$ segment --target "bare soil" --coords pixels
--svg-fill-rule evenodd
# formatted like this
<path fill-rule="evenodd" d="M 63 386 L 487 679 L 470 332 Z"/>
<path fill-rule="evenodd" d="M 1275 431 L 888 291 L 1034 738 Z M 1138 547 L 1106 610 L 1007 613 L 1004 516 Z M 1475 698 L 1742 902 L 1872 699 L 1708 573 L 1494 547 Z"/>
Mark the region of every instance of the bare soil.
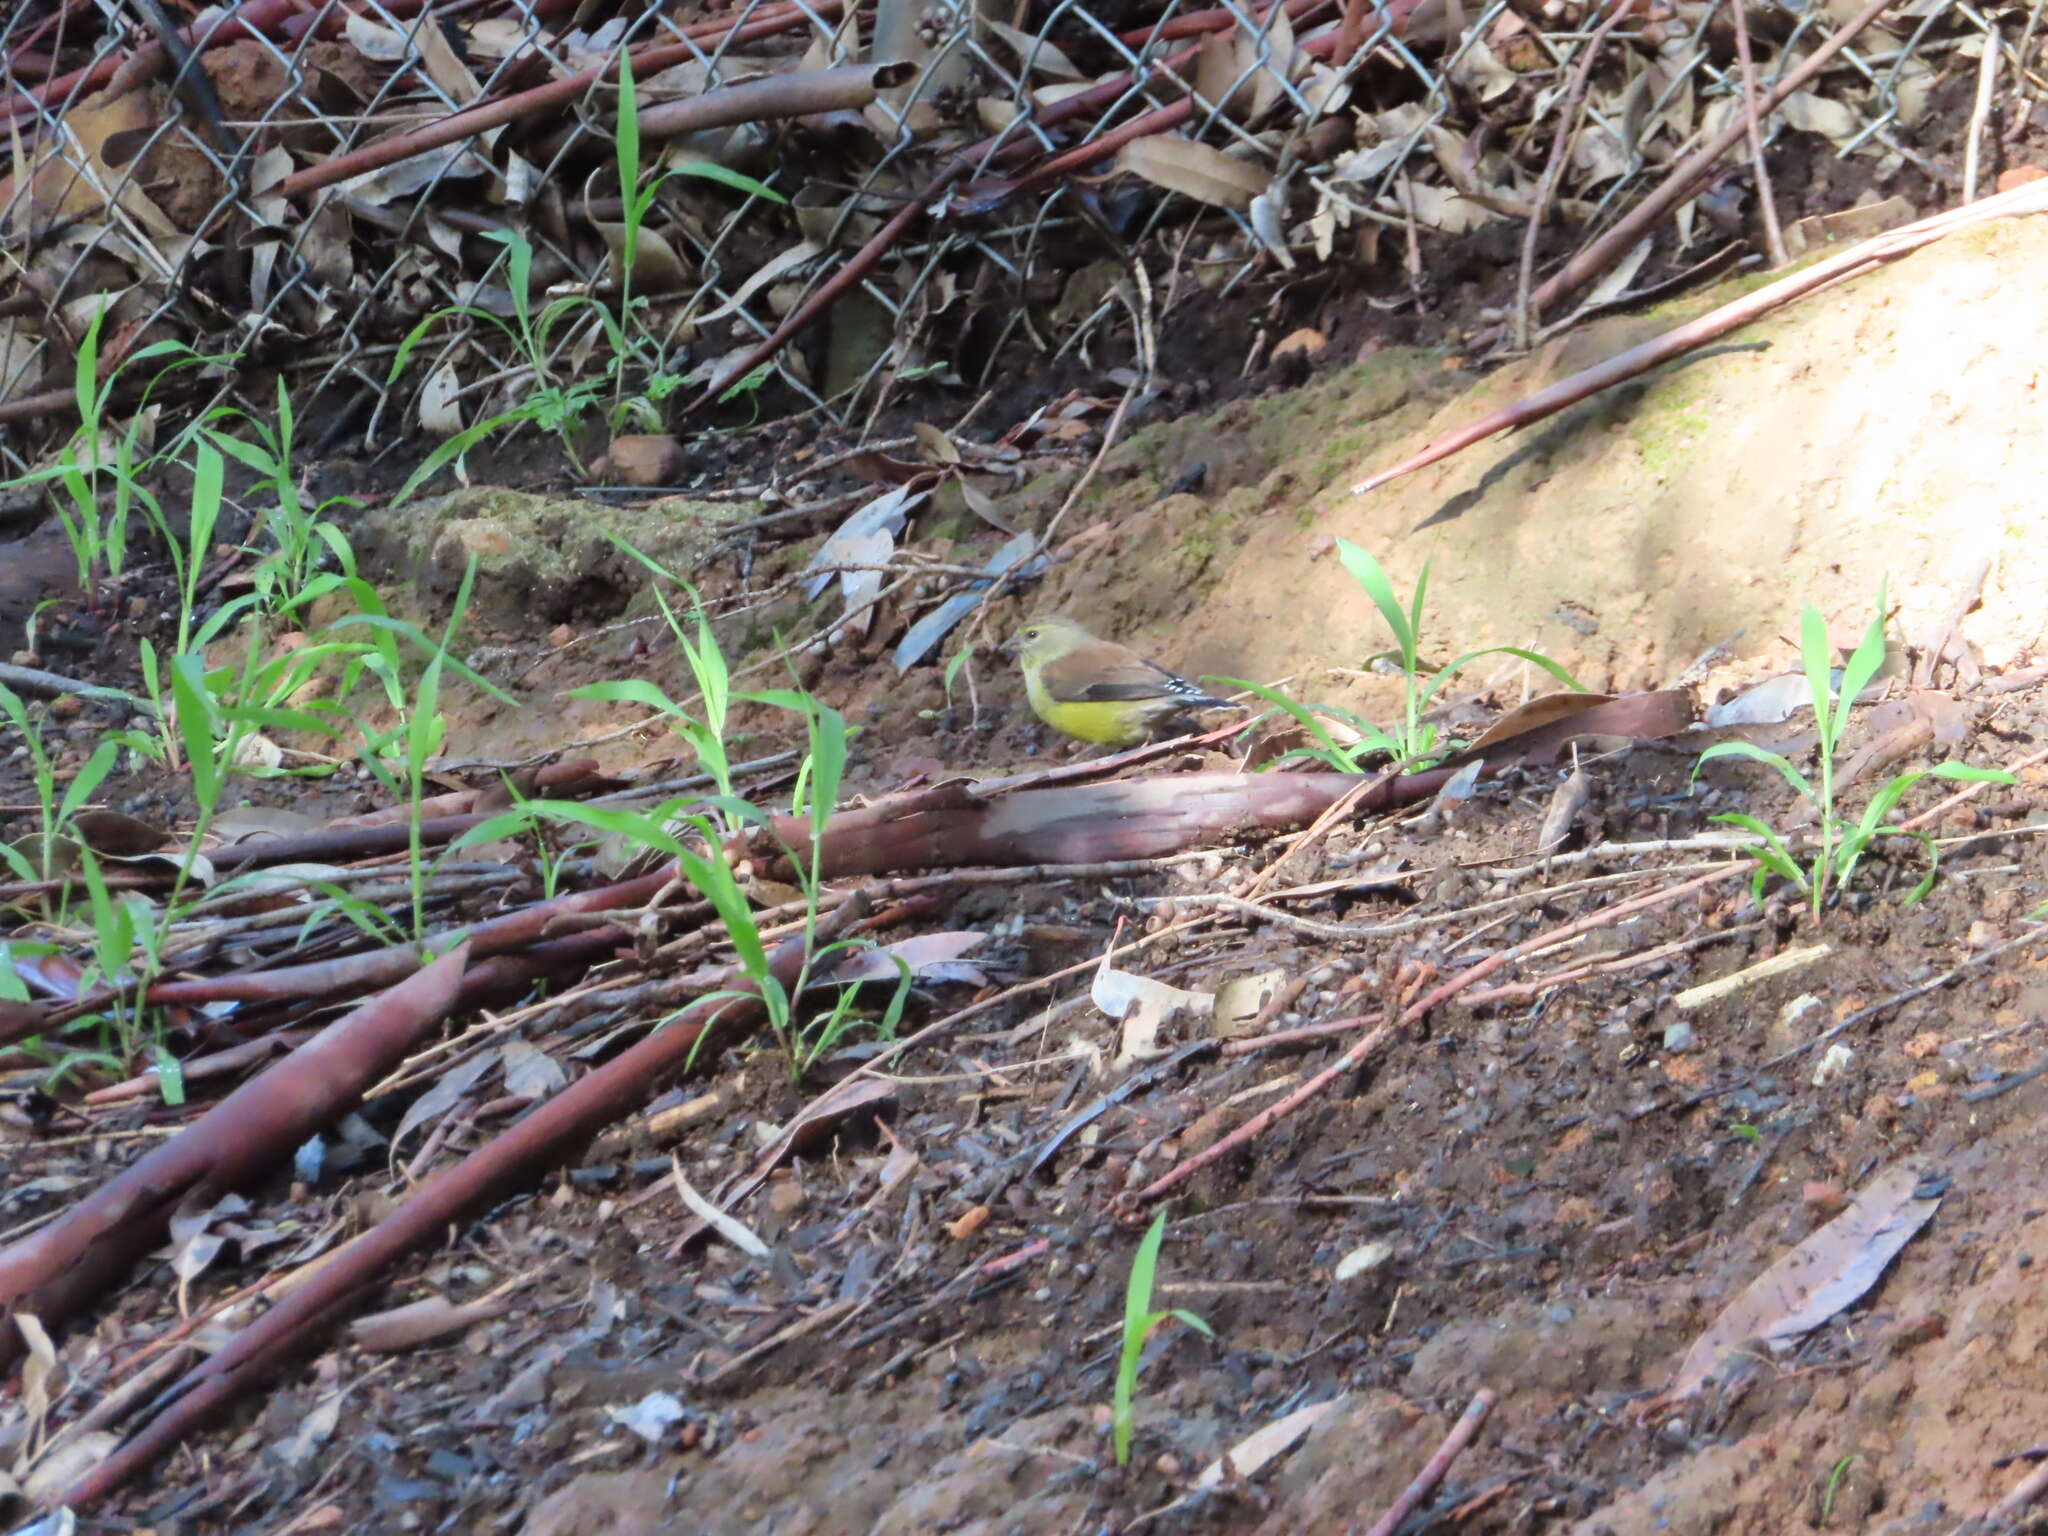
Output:
<path fill-rule="evenodd" d="M 986 987 L 934 987 L 911 1024 L 1075 966 L 891 1067 L 894 1105 L 786 1168 L 736 1210 L 769 1255 L 696 1238 L 671 1174 L 714 1192 L 871 1047 L 856 1039 L 799 1086 L 767 1045 L 718 1065 L 715 1094 L 680 1137 L 628 1126 L 548 1187 L 510 1200 L 395 1277 L 385 1301 L 510 1291 L 511 1308 L 436 1346 L 377 1356 L 343 1338 L 123 1500 L 105 1530 L 830 1533 L 1365 1532 L 1483 1387 L 1500 1403 L 1405 1531 L 1948 1532 L 2009 1490 L 2048 1418 L 2047 1204 L 2040 1137 L 2048 946 L 2016 946 L 2047 894 L 2048 772 L 2035 765 L 1936 818 L 1942 878 L 1914 905 L 1923 851 L 1900 844 L 1819 919 L 1781 889 L 1756 902 L 1740 873 L 1501 972 L 1522 995 L 1443 1008 L 1174 1198 L 1154 1305 L 1188 1308 L 1215 1331 L 1163 1328 L 1146 1350 L 1131 1468 L 1110 1458 L 1107 1414 L 1136 1228 L 1112 1204 L 1306 1082 L 1352 1039 L 1233 1057 L 1204 1052 L 1112 1069 L 1119 1031 L 1087 1002 L 1088 968 L 1116 933 L 1172 931 L 1119 965 L 1194 990 L 1275 969 L 1305 984 L 1273 1028 L 1370 1015 L 1428 966 L 1446 975 L 1578 917 L 1727 862 L 1686 843 L 1731 809 L 1795 828 L 1800 807 L 1767 770 L 1657 747 L 1590 758 L 1591 797 L 1552 859 L 1534 854 L 1558 775 L 1521 774 L 1431 814 L 1342 826 L 1273 872 L 1263 919 L 1205 900 L 1246 890 L 1280 850 L 1236 847 L 1145 878 L 992 886 L 952 898 L 939 926 L 981 930 Z M 1194 673 L 1291 680 L 1294 692 L 1387 717 L 1397 684 L 1366 665 L 1387 637 L 1332 553 L 1336 536 L 1372 547 L 1406 592 L 1429 561 L 1428 653 L 1532 645 L 1606 691 L 1660 688 L 1725 641 L 1698 687 L 1708 703 L 1794 666 L 1799 607 L 1810 600 L 1851 640 L 1888 579 L 1894 637 L 1925 648 L 1982 580 L 1962 630 L 1975 664 L 1938 675 L 1958 757 L 2014 764 L 2048 747 L 2042 691 L 2012 687 L 2042 650 L 2041 493 L 2048 230 L 2015 223 L 1961 238 L 1742 334 L 1710 355 L 1363 499 L 1348 484 L 1442 430 L 1689 315 L 1711 300 L 1597 325 L 1472 384 L 1456 353 L 1387 346 L 1297 386 L 1268 376 L 1213 413 L 1138 423 L 1071 508 L 1042 587 L 991 605 L 983 641 L 1056 606 Z M 497 762 L 584 743 L 612 771 L 652 771 L 684 751 L 625 706 L 563 699 L 579 683 L 634 674 L 686 691 L 633 567 L 590 536 L 600 522 L 651 548 L 684 552 L 764 678 L 781 666 L 772 639 L 833 631 L 832 595 L 812 607 L 774 586 L 809 552 L 746 534 L 747 504 L 663 502 L 622 515 L 483 492 L 366 518 L 355 535 L 422 619 L 446 612 L 451 553 L 484 555 L 473 659 L 540 708 L 454 707 L 450 754 Z M 1873 1288 L 1781 1355 L 1760 1352 L 1693 1399 L 1647 1407 L 1717 1312 L 1881 1169 L 1910 1156 L 1950 1181 L 1938 1213 Z M 885 656 L 909 613 L 890 607 L 871 631 L 799 653 L 802 680 L 858 724 L 854 789 L 871 794 L 941 771 L 1002 772 L 1046 750 L 1005 663 L 984 656 L 948 698 L 936 663 L 897 678 Z M 426 1160 L 418 1132 L 351 1174 L 263 1190 L 245 1223 L 283 1246 L 233 1245 L 188 1294 L 201 1307 L 326 1234 L 349 1231 L 497 1126 L 473 1096 Z M 119 1125 L 13 1120 L 0 1222 L 18 1226 L 124 1162 L 162 1109 Z M 67 1363 L 104 1362 L 160 1335 L 179 1305 L 167 1267 L 152 1262 L 66 1350 Z M 1338 1406 L 1259 1476 L 1197 1476 L 1255 1428 L 1328 1400 Z M 1493 715 L 1550 686 L 1519 663 L 1486 661 L 1453 688 L 1462 719 Z M 1007 519 L 1041 529 L 1066 506 L 1093 442 L 998 499 Z M 978 560 L 1004 537 L 942 502 L 905 539 L 947 560 Z M 1680 991 L 1814 945 L 1826 954 L 1684 1013 Z M 1901 718 L 1862 711 L 1851 751 Z M 1869 1009 L 1836 1043 L 1777 1060 Z M 365 1117 L 389 1135 L 406 1107 L 391 1100 Z M 740 726 L 782 745 L 765 710 Z M 1778 745 L 1810 752 L 1795 718 Z"/>

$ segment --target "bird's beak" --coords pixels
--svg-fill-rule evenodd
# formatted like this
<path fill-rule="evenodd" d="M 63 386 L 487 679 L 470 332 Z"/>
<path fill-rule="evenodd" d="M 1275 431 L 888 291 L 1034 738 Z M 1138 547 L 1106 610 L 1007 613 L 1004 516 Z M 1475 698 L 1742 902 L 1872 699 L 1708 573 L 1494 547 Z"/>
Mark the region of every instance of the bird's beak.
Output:
<path fill-rule="evenodd" d="M 1012 636 L 996 647 L 997 654 L 1014 659 L 1020 653 L 1020 642 L 1016 636 Z"/>

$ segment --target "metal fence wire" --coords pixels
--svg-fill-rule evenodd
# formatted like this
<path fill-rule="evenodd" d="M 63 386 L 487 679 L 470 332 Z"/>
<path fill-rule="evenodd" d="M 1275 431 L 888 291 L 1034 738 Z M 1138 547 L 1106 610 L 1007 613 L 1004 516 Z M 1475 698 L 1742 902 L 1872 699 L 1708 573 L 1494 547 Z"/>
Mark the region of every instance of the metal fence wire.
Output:
<path fill-rule="evenodd" d="M 137 408 L 158 342 L 198 355 L 150 397 L 195 414 L 226 405 L 269 416 L 273 373 L 318 415 L 308 426 L 326 446 L 471 429 L 543 391 L 612 412 L 614 428 L 671 422 L 684 402 L 754 389 L 766 375 L 741 367 L 823 295 L 829 347 L 777 349 L 762 363 L 797 402 L 844 426 L 869 420 L 896 380 L 966 367 L 964 335 L 979 326 L 974 368 L 1079 346 L 1140 308 L 1167 309 L 1192 281 L 1216 289 L 1331 262 L 1372 263 L 1387 231 L 1415 277 L 1434 247 L 1484 222 L 1541 214 L 1538 174 L 1559 132 L 1573 134 L 1553 218 L 1601 226 L 1742 106 L 1721 1 L 1633 0 L 1581 101 L 1568 83 L 1606 16 L 1555 0 L 1337 6 L 1334 0 L 1053 1 L 881 0 L 871 12 L 828 0 L 752 0 L 714 15 L 624 14 L 590 27 L 575 0 L 255 0 L 174 17 L 153 0 L 29 0 L 0 18 L 0 108 L 11 146 L 0 221 L 0 458 L 17 474 L 78 423 L 82 349 L 116 413 Z M 1816 133 L 1884 178 L 1905 164 L 1944 180 L 1921 133 L 1941 82 L 1996 75 L 2033 100 L 2041 2 L 2005 12 L 1960 0 L 1908 0 L 1762 126 L 1764 137 Z M 1772 3 L 1750 9 L 1762 88 L 1799 63 L 1837 22 L 1827 6 Z M 630 114 L 616 72 L 622 49 L 634 59 Z M 876 232 L 909 219 L 878 252 Z"/>

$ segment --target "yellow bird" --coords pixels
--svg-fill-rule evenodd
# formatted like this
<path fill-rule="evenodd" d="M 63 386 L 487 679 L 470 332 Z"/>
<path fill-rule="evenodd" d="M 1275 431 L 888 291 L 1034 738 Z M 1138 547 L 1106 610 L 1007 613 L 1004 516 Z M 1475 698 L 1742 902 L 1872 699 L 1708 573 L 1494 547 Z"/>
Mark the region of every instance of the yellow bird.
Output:
<path fill-rule="evenodd" d="M 1235 707 L 1122 645 L 1099 639 L 1071 619 L 1052 617 L 1032 621 L 1014 639 L 1030 705 L 1039 719 L 1063 734 L 1087 742 L 1125 748 L 1145 741 L 1159 724 L 1188 711 Z"/>

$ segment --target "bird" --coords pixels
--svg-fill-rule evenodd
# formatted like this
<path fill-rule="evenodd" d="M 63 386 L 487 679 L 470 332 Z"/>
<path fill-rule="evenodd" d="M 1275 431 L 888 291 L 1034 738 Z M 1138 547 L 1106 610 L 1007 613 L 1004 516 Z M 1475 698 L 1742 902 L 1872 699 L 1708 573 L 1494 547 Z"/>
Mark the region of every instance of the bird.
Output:
<path fill-rule="evenodd" d="M 1010 642 L 1018 657 L 1030 705 L 1039 719 L 1059 732 L 1085 742 L 1114 747 L 1131 747 L 1148 739 L 1156 726 L 1175 716 L 1198 710 L 1235 707 L 1120 644 L 1097 638 L 1076 621 L 1062 617 L 1044 617 L 1029 622 Z"/>

